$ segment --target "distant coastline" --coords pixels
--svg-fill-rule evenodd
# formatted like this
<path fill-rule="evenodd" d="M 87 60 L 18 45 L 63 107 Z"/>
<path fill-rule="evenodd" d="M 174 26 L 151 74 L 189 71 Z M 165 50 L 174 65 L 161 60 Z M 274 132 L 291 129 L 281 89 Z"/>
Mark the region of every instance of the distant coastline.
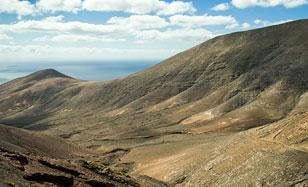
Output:
<path fill-rule="evenodd" d="M 89 63 L 81 62 L 63 62 L 29 63 L 17 63 L 13 62 L 9 63 L 0 63 L 0 84 L 4 83 L 19 77 L 25 76 L 32 73 L 42 69 L 52 68 L 64 73 L 77 79 L 86 80 L 110 80 L 114 79 L 134 73 L 150 67 L 159 62 L 159 60 L 155 61 L 126 61 L 104 62 L 87 62 Z"/>

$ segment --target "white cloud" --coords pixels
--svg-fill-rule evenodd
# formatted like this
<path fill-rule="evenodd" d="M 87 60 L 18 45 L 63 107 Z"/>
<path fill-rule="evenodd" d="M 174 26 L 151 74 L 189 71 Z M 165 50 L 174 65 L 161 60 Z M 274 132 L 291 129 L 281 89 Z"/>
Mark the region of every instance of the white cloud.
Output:
<path fill-rule="evenodd" d="M 113 1 L 107 0 L 85 0 L 83 4 L 83 8 L 86 10 L 91 11 L 107 11 L 105 12 L 112 11 L 123 11 L 132 13 L 143 14 L 148 13 L 152 11 L 152 7 L 155 6 L 154 1 L 145 1 L 117 0 L 111 0 Z"/>
<path fill-rule="evenodd" d="M 158 16 L 144 15 L 133 15 L 129 17 L 113 17 L 107 21 L 108 24 L 112 24 L 116 25 L 120 27 L 124 27 L 127 29 L 143 29 L 162 28 L 167 27 L 169 24 L 165 19 Z"/>
<path fill-rule="evenodd" d="M 241 26 L 242 29 L 246 29 L 250 28 L 251 25 L 250 24 L 245 22 L 245 24 L 244 22 Z"/>
<path fill-rule="evenodd" d="M 198 29 L 179 29 L 163 31 L 156 30 L 152 30 L 136 31 L 134 33 L 136 37 L 141 39 L 148 40 L 183 40 L 202 41 L 215 37 L 215 35 L 211 32 L 205 29 L 200 28 Z"/>
<path fill-rule="evenodd" d="M 135 60 L 137 56 L 139 59 L 159 59 L 166 58 L 181 50 L 159 49 L 142 49 L 120 48 L 110 48 L 88 47 L 66 47 L 46 45 L 0 45 L 0 57 L 2 60 L 19 62 L 22 60 L 26 59 L 34 61 L 49 60 L 47 61 L 70 60 L 102 60 Z"/>
<path fill-rule="evenodd" d="M 52 37 L 48 36 L 38 37 L 40 38 L 36 38 L 32 41 L 41 42 L 49 42 L 47 41 L 54 42 L 121 42 L 126 41 L 125 39 L 107 38 L 109 37 L 99 36 L 83 35 L 71 34 L 60 34 L 62 35 L 57 35 Z"/>
<path fill-rule="evenodd" d="M 30 3 L 29 1 L 11 0 L 1 0 L 0 5 L 0 13 L 14 13 L 18 15 L 19 17 L 27 15 L 33 15 L 35 12 L 35 6 Z"/>
<path fill-rule="evenodd" d="M 250 28 L 251 25 L 250 24 L 246 22 L 242 24 L 240 24 L 237 22 L 234 23 L 230 25 L 227 25 L 226 28 L 229 29 L 234 29 L 239 28 L 237 29 L 248 30 L 246 29 Z"/>
<path fill-rule="evenodd" d="M 180 13 L 191 12 L 195 12 L 196 10 L 191 2 L 175 1 L 174 1 L 170 3 L 164 1 L 158 0 L 103 0 L 84 0 L 83 4 L 83 8 L 86 10 L 91 11 L 122 11 L 130 13 L 141 14 L 145 14 L 155 12 L 161 15 L 170 15 Z"/>
<path fill-rule="evenodd" d="M 212 10 L 217 11 L 225 11 L 230 9 L 228 8 L 230 8 L 228 3 L 222 3 L 218 4 L 212 8 Z"/>
<path fill-rule="evenodd" d="M 205 14 L 201 16 L 180 15 L 176 15 L 169 17 L 171 24 L 180 26 L 185 27 L 198 27 L 202 26 L 219 25 L 224 25 L 229 26 L 237 24 L 238 26 L 238 23 L 236 19 L 234 17 L 230 16 L 220 16 L 222 15 L 216 16 L 212 16 Z"/>
<path fill-rule="evenodd" d="M 6 24 L 0 25 L 0 32 L 31 32 L 54 34 L 58 34 L 55 36 L 45 36 L 34 39 L 34 41 L 47 42 L 65 42 L 69 41 L 73 42 L 86 41 L 90 42 L 97 41 L 105 42 L 122 41 L 128 38 L 135 37 L 145 39 L 156 39 L 160 40 L 165 39 L 207 39 L 213 37 L 213 34 L 209 31 L 203 28 L 197 29 L 185 28 L 187 26 L 200 27 L 204 25 L 230 24 L 238 22 L 233 17 L 227 16 L 201 16 L 202 20 L 199 20 L 198 16 L 183 16 L 187 19 L 181 19 L 182 16 L 174 16 L 170 18 L 173 25 L 180 25 L 184 28 L 178 29 L 168 26 L 172 25 L 165 19 L 158 16 L 144 15 L 135 15 L 128 17 L 114 17 L 108 20 L 106 24 L 91 24 L 80 22 L 66 22 L 63 20 L 63 16 L 47 17 L 41 20 L 30 20 L 20 21 L 14 24 Z M 170 27 L 165 32 L 160 29 Z M 179 20 L 184 20 L 184 22 L 179 22 Z"/>
<path fill-rule="evenodd" d="M 237 22 L 226 26 L 226 29 L 234 29 L 240 27 L 240 24 Z"/>
<path fill-rule="evenodd" d="M 82 1 L 80 0 L 41 0 L 37 2 L 36 6 L 39 10 L 44 11 L 49 11 L 53 12 L 60 11 L 72 12 L 76 12 L 80 10 L 82 5 Z"/>
<path fill-rule="evenodd" d="M 144 14 L 155 13 L 159 15 L 171 15 L 183 13 L 192 13 L 196 11 L 196 8 L 194 7 L 192 2 L 187 2 L 178 0 L 176 1 L 168 2 L 161 0 L 38 0 L 36 4 L 32 4 L 26 0 L 1 0 L 0 12 L 15 13 L 20 16 L 31 15 L 37 14 L 43 12 L 55 12 L 60 11 L 69 12 L 73 12 L 75 13 L 82 10 L 93 11 L 101 11 L 105 12 L 116 11 L 121 11 L 136 14 Z"/>
<path fill-rule="evenodd" d="M 108 25 L 92 24 L 81 22 L 76 21 L 66 22 L 63 21 L 63 16 L 57 16 L 53 17 L 47 17 L 41 20 L 28 20 L 20 21 L 14 24 L 0 24 L 0 32 L 2 31 L 17 32 L 71 32 L 85 32 L 106 33 L 111 33 L 117 31 L 118 27 L 113 25 Z"/>
<path fill-rule="evenodd" d="M 253 21 L 255 22 L 254 23 L 259 26 L 266 27 L 264 26 L 276 25 L 292 21 L 294 20 L 285 20 L 275 21 L 273 22 L 265 20 L 257 19 Z"/>
<path fill-rule="evenodd" d="M 12 37 L 11 37 L 5 34 L 1 34 L 0 32 L 0 40 L 11 40 L 14 38 Z"/>
<path fill-rule="evenodd" d="M 0 24 L 0 32 L 39 32 L 60 33 L 71 34 L 73 33 L 78 34 L 82 33 L 111 34 L 115 35 L 115 34 L 120 32 L 124 33 L 128 33 L 132 30 L 152 29 L 157 28 L 162 28 L 166 27 L 171 24 L 164 18 L 158 16 L 144 15 L 133 15 L 129 17 L 113 17 L 108 20 L 106 24 L 92 24 L 83 22 L 75 21 L 64 22 L 63 16 L 57 16 L 47 17 L 41 20 L 28 20 L 20 21 L 16 23 L 12 24 Z"/>
<path fill-rule="evenodd" d="M 133 42 L 136 44 L 143 45 L 145 44 L 145 41 L 141 40 L 138 40 Z"/>
<path fill-rule="evenodd" d="M 233 6 L 234 6 L 237 8 L 243 9 L 251 7 L 270 7 L 279 6 L 283 6 L 287 8 L 292 8 L 300 6 L 306 4 L 308 4 L 308 0 L 232 0 L 231 2 Z"/>
<path fill-rule="evenodd" d="M 58 15 L 60 16 L 54 16 L 46 17 L 41 21 L 52 22 L 62 22 L 64 20 L 64 16 L 62 15 Z"/>
<path fill-rule="evenodd" d="M 193 6 L 192 2 L 174 1 L 170 2 L 172 3 L 167 3 L 163 1 L 159 1 L 161 2 L 161 7 L 157 13 L 159 15 L 171 15 L 185 13 L 191 13 L 196 12 L 196 8 Z"/>
<path fill-rule="evenodd" d="M 254 23 L 257 25 L 263 26 L 267 26 L 271 24 L 271 22 L 266 20 L 257 19 L 253 21 L 255 22 Z"/>
<path fill-rule="evenodd" d="M 32 40 L 38 42 L 67 42 L 114 42 L 134 39 L 141 40 L 178 40 L 201 41 L 214 37 L 213 33 L 202 27 L 204 26 L 219 25 L 223 25 L 229 28 L 241 27 L 248 28 L 249 24 L 247 23 L 240 25 L 234 17 L 230 16 L 210 16 L 206 14 L 202 16 L 179 15 L 171 16 L 168 21 L 164 18 L 154 15 L 134 15 L 127 17 L 112 17 L 104 24 L 93 24 L 75 21 L 71 21 L 65 22 L 63 16 L 59 16 L 47 17 L 41 20 L 26 20 L 11 24 L 0 24 L 0 32 L 10 32 L 14 33 L 19 32 L 43 34 L 45 36 L 40 36 Z M 179 28 L 173 26 L 181 26 Z"/>

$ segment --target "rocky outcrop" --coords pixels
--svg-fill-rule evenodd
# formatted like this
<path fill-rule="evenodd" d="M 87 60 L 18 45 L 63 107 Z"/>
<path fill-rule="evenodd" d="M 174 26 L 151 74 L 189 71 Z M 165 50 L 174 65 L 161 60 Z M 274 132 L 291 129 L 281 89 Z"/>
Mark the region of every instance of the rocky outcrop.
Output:
<path fill-rule="evenodd" d="M 12 177 L 8 172 L 4 173 L 0 173 L 0 181 L 9 186 L 18 186 L 18 182 L 23 183 L 23 186 L 39 184 L 49 186 L 90 186 L 97 187 L 102 186 L 111 187 L 126 186 L 139 187 L 140 185 L 138 179 L 133 178 L 122 172 L 115 172 L 107 166 L 91 161 L 76 159 L 69 160 L 63 159 L 54 159 L 31 154 L 29 155 L 7 150 L 4 148 L 0 147 L 0 172 L 4 164 L 4 163 L 10 165 L 10 169 L 16 171 L 18 179 L 7 180 Z M 144 185 L 151 184 L 151 186 L 161 186 L 159 185 L 152 185 L 152 180 L 147 180 L 143 179 L 139 181 Z"/>

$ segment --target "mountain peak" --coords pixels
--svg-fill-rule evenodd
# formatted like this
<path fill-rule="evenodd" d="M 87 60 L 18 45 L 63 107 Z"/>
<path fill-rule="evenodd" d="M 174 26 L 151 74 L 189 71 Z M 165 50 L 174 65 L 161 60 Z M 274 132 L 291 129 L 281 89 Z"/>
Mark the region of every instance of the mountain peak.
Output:
<path fill-rule="evenodd" d="M 111 163 L 110 167 L 126 174 L 146 175 L 173 185 L 190 186 L 237 186 L 245 184 L 255 186 L 262 183 L 271 186 L 296 185 L 307 182 L 308 160 L 308 35 L 308 21 L 299 21 L 265 28 L 220 36 L 199 45 L 172 57 L 151 68 L 125 78 L 98 83 L 79 81 L 67 78 L 53 79 L 51 77 L 68 77 L 52 69 L 42 70 L 22 79 L 0 87 L 0 123 L 30 130 L 40 131 L 50 135 L 61 137 L 92 150 L 97 154 L 93 156 L 87 155 L 82 159 L 95 158 L 100 154 L 101 159 L 80 165 L 89 169 L 89 164 L 102 162 L 102 166 Z M 28 139 L 36 143 L 36 138 L 31 137 L 21 142 L 17 135 L 13 142 L 26 144 Z M 50 152 L 56 152 L 54 145 L 61 145 L 51 140 Z M 12 137 L 5 132 L 2 137 L 0 128 L 0 141 L 4 137 Z M 3 159 L 0 153 L 0 159 L 10 161 L 11 157 Z M 67 162 L 58 162 L 63 165 Z"/>
<path fill-rule="evenodd" d="M 34 80 L 38 81 L 43 79 L 54 78 L 72 78 L 68 76 L 57 71 L 57 70 L 49 68 L 50 69 L 47 69 L 41 70 L 31 74 L 28 76 L 26 77 L 29 78 L 32 80 Z"/>

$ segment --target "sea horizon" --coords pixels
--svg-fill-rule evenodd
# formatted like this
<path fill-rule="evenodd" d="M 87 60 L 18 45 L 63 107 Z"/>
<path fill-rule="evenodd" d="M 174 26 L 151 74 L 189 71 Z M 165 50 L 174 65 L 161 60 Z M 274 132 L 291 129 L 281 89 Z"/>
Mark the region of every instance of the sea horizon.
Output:
<path fill-rule="evenodd" d="M 27 63 L 21 62 L 14 62 L 6 63 L 0 62 L 0 84 L 3 84 L 17 78 L 25 76 L 40 70 L 47 69 L 54 69 L 62 73 L 77 79 L 83 80 L 96 81 L 111 80 L 122 77 L 141 71 L 154 65 L 160 62 L 160 60 L 139 61 L 106 61 L 100 62 L 94 61 L 84 62 L 46 62 L 42 63 L 34 62 Z"/>

